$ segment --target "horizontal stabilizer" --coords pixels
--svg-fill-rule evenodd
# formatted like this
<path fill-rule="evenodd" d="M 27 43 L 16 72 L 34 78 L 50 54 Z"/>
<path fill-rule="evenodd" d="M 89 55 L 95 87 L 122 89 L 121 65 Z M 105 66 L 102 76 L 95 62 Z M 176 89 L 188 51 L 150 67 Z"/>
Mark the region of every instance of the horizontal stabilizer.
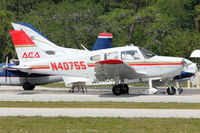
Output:
<path fill-rule="evenodd" d="M 14 65 L 16 66 L 10 66 L 10 70 L 11 69 L 24 70 L 31 69 L 31 67 L 27 66 L 20 66 Z"/>

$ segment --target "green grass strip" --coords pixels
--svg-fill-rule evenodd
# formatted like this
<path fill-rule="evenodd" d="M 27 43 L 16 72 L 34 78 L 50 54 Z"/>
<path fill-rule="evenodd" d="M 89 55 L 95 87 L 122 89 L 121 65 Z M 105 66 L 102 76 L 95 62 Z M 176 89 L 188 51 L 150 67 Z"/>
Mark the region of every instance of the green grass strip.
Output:
<path fill-rule="evenodd" d="M 84 117 L 80 118 L 62 117 L 0 117 L 0 133 L 199 133 L 200 129 L 200 119 L 189 119 L 161 118 L 156 119 L 154 118 L 92 118 Z"/>
<path fill-rule="evenodd" d="M 146 103 L 128 102 L 23 102 L 1 101 L 0 103 L 0 107 L 20 107 L 29 108 L 27 107 L 36 108 L 124 108 L 137 109 L 135 108 L 142 109 L 200 109 L 200 103 Z"/>

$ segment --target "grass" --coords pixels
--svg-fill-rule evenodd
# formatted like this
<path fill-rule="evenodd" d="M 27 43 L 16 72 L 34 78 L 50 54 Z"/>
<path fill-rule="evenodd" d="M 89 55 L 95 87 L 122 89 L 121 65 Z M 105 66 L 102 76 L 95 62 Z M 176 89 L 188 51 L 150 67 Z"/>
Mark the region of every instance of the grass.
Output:
<path fill-rule="evenodd" d="M 65 84 L 64 83 L 56 82 L 58 83 L 54 82 L 56 83 L 51 83 L 43 85 L 39 85 L 42 87 L 55 88 L 55 87 L 58 88 L 66 88 Z"/>
<path fill-rule="evenodd" d="M 27 108 L 31 107 L 32 108 L 120 108 L 137 109 L 200 109 L 200 103 L 146 103 L 128 102 L 21 102 L 5 101 L 1 101 L 0 103 L 0 107 L 19 107 Z"/>
<path fill-rule="evenodd" d="M 92 118 L 84 117 L 80 118 L 62 117 L 6 117 L 0 117 L 0 133 L 199 133 L 200 129 L 200 119 L 181 119 L 161 118 L 157 119 L 153 118 Z"/>

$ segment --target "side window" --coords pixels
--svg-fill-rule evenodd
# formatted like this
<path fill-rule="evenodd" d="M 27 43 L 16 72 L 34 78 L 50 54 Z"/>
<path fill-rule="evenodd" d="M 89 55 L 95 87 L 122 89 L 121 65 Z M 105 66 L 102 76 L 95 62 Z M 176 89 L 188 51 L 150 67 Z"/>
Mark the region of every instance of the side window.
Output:
<path fill-rule="evenodd" d="M 100 55 L 97 55 L 90 57 L 90 60 L 93 61 L 100 61 Z"/>
<path fill-rule="evenodd" d="M 124 60 L 139 60 L 140 58 L 140 54 L 139 56 L 138 51 L 134 50 L 129 50 L 131 51 L 122 51 L 121 54 L 121 59 Z"/>
<path fill-rule="evenodd" d="M 118 52 L 109 52 L 111 53 L 106 53 L 105 56 L 106 61 L 108 59 L 118 59 Z"/>

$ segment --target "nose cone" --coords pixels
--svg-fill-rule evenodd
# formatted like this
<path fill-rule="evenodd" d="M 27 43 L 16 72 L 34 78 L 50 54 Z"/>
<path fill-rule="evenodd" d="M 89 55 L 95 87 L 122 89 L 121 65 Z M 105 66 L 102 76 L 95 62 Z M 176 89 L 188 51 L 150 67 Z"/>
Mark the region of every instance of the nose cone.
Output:
<path fill-rule="evenodd" d="M 188 80 L 193 76 L 194 76 L 197 71 L 197 65 L 196 64 L 191 62 L 191 61 L 185 59 L 185 64 L 186 64 L 188 65 L 184 66 L 183 71 L 179 74 L 181 75 L 177 75 L 172 79 L 177 80 L 181 80 L 179 81 L 184 80 Z"/>
<path fill-rule="evenodd" d="M 185 65 L 183 69 L 184 72 L 194 73 L 194 75 L 197 71 L 197 67 L 196 63 L 191 62 L 190 60 L 184 59 Z"/>
<path fill-rule="evenodd" d="M 187 59 L 183 59 L 183 63 L 184 67 L 187 67 L 193 64 L 194 66 L 194 63 Z"/>

